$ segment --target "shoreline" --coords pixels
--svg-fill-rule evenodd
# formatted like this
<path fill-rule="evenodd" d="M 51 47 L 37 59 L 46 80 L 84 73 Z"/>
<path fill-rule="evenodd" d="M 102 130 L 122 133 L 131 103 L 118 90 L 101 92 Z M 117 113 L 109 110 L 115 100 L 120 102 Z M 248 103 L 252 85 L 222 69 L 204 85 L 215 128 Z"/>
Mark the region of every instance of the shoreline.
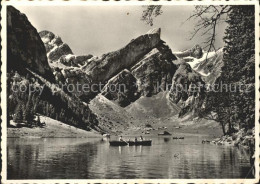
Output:
<path fill-rule="evenodd" d="M 25 127 L 18 128 L 8 127 L 7 130 L 7 138 L 36 138 L 34 139 L 41 138 L 95 138 L 102 137 L 102 136 L 99 132 L 93 131 L 88 131 L 69 125 L 63 123 L 59 121 L 44 116 L 40 116 L 41 121 L 46 123 L 46 126 L 42 127 L 35 127 L 31 128 Z"/>

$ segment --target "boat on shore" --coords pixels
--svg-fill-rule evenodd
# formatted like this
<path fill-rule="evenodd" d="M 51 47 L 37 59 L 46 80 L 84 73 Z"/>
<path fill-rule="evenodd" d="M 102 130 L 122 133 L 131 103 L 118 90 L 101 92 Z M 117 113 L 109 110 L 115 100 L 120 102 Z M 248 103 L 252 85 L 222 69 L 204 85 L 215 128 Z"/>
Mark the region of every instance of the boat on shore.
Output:
<path fill-rule="evenodd" d="M 158 133 L 158 136 L 171 136 L 172 134 L 167 131 L 162 132 L 164 133 Z"/>
<path fill-rule="evenodd" d="M 110 143 L 110 146 L 128 146 L 126 145 L 133 146 L 140 146 L 138 145 L 147 146 L 151 146 L 152 144 L 152 140 L 144 140 L 142 141 L 126 141 L 128 142 L 124 141 L 112 141 L 108 142 Z"/>

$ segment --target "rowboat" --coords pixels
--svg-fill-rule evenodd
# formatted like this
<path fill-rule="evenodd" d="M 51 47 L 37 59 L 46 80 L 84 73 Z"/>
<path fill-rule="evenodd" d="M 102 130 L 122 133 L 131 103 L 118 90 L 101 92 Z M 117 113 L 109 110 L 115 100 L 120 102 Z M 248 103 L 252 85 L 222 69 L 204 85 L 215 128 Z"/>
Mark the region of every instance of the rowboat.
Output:
<path fill-rule="evenodd" d="M 129 146 L 135 146 L 139 145 L 146 146 L 151 146 L 152 142 L 152 140 L 144 140 L 142 141 L 128 141 Z"/>
<path fill-rule="evenodd" d="M 110 142 L 110 146 L 124 146 L 128 145 L 128 143 L 124 141 L 110 141 L 109 144 Z"/>
<path fill-rule="evenodd" d="M 173 137 L 173 139 L 184 139 L 184 137 Z"/>
<path fill-rule="evenodd" d="M 152 142 L 152 140 L 144 140 L 142 141 L 127 141 L 129 142 L 121 141 L 112 141 L 108 142 L 110 143 L 110 146 L 128 146 L 126 145 L 132 146 L 136 146 L 140 145 L 145 146 L 151 146 Z"/>

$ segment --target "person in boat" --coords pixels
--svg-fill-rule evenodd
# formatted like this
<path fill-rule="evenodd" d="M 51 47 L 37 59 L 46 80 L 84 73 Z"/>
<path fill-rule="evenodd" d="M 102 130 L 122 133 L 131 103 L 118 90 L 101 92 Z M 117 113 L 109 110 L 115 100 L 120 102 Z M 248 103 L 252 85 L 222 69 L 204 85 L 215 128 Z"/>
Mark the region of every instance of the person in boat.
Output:
<path fill-rule="evenodd" d="M 119 138 L 120 143 L 121 142 L 123 142 L 123 139 L 121 135 Z"/>
<path fill-rule="evenodd" d="M 135 138 L 135 142 L 137 142 L 138 141 L 136 136 Z"/>

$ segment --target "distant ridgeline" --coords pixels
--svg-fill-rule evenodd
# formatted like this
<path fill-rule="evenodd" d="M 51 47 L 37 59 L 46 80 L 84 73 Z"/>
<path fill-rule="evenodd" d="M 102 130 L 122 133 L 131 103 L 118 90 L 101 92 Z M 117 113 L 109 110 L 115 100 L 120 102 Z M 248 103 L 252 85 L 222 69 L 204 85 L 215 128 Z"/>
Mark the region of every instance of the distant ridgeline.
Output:
<path fill-rule="evenodd" d="M 228 22 L 230 26 L 226 29 L 230 36 L 225 38 L 228 46 L 207 54 L 201 47 L 197 45 L 186 51 L 173 53 L 169 47 L 160 37 L 161 29 L 154 29 L 132 40 L 124 47 L 116 51 L 107 53 L 99 57 L 90 54 L 75 56 L 67 44 L 58 36 L 49 31 L 43 31 L 38 34 L 26 17 L 13 7 L 8 7 L 8 104 L 9 117 L 17 121 L 27 121 L 31 116 L 25 115 L 39 113 L 84 129 L 98 129 L 98 123 L 95 116 L 88 107 L 89 101 L 99 94 L 123 107 L 127 106 L 143 96 L 150 97 L 160 92 L 169 90 L 168 99 L 171 103 L 177 104 L 180 108 L 179 117 L 190 115 L 192 117 L 204 117 L 214 119 L 222 124 L 224 133 L 230 133 L 238 127 L 252 128 L 254 124 L 254 28 L 254 18 L 253 10 L 241 7 L 233 8 L 231 16 Z M 231 84 L 241 83 L 250 85 L 252 89 L 249 93 L 239 92 L 235 93 L 216 93 L 207 91 L 205 84 L 217 84 L 221 82 Z M 70 91 L 59 88 L 53 84 L 68 86 L 87 85 L 102 84 L 102 88 L 91 91 Z M 25 84 L 37 88 L 44 88 L 41 95 L 37 92 L 28 93 L 28 91 L 16 93 L 12 92 L 12 86 L 20 86 Z M 233 31 L 237 26 L 239 31 L 234 36 Z M 123 91 L 119 90 L 120 85 L 126 86 Z M 109 86 L 115 86 L 117 90 L 112 90 Z M 186 87 L 181 91 L 180 86 Z M 201 90 L 192 90 L 197 87 Z M 243 21 L 236 21 L 238 18 Z M 247 33 L 242 31 L 246 29 Z"/>

